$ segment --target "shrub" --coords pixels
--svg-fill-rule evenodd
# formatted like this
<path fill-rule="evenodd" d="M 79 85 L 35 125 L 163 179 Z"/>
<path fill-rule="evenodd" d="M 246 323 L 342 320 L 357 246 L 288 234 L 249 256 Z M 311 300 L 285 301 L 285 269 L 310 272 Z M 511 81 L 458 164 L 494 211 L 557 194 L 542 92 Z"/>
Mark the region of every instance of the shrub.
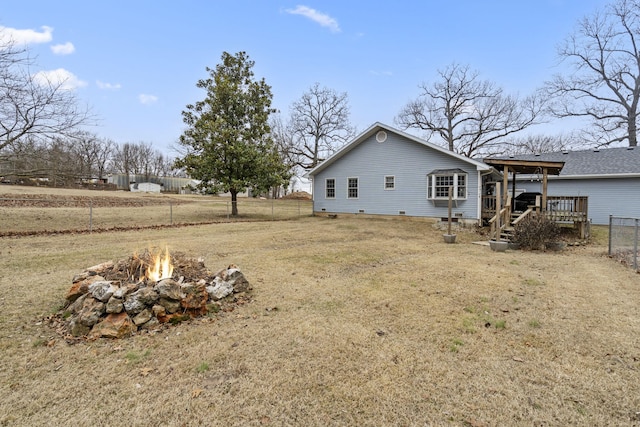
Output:
<path fill-rule="evenodd" d="M 514 240 L 524 249 L 544 249 L 545 244 L 556 240 L 560 233 L 560 229 L 556 223 L 541 215 L 530 216 L 518 223 L 514 228 Z"/>

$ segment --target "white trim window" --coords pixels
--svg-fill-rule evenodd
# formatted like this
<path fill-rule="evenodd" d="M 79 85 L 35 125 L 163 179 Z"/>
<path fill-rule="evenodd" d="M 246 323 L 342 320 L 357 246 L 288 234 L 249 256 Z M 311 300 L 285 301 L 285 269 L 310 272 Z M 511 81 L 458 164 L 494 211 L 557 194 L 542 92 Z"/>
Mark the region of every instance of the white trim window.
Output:
<path fill-rule="evenodd" d="M 358 199 L 359 181 L 357 177 L 350 177 L 348 178 L 347 179 L 347 198 L 352 199 Z"/>
<path fill-rule="evenodd" d="M 453 169 L 449 170 L 436 170 L 428 175 L 428 191 L 427 198 L 430 200 L 445 200 L 449 198 L 449 187 L 453 187 L 452 198 L 454 200 L 463 200 L 467 199 L 467 173 L 459 169 Z"/>
<path fill-rule="evenodd" d="M 388 175 L 384 177 L 384 190 L 394 190 L 395 188 L 395 176 L 391 175 Z"/>
<path fill-rule="evenodd" d="M 336 182 L 335 178 L 327 178 L 325 181 L 325 198 L 330 199 L 335 199 L 336 191 Z"/>

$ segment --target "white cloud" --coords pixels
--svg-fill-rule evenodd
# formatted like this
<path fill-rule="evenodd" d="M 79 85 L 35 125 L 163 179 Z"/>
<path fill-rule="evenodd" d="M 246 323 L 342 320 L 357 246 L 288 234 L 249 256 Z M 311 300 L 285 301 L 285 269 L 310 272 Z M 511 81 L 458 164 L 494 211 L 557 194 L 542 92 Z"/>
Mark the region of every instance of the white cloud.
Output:
<path fill-rule="evenodd" d="M 64 69 L 61 68 L 53 70 L 45 71 L 40 71 L 33 76 L 33 80 L 40 85 L 49 85 L 60 86 L 61 89 L 68 90 L 73 90 L 87 85 L 87 83 L 79 79 L 72 73 Z"/>
<path fill-rule="evenodd" d="M 12 42 L 18 44 L 28 44 L 47 43 L 52 40 L 52 36 L 53 28 L 46 26 L 41 27 L 42 31 L 41 32 L 31 29 L 17 29 L 9 27 L 0 26 L 0 42 L 3 43 Z"/>
<path fill-rule="evenodd" d="M 140 94 L 138 97 L 140 103 L 144 104 L 145 105 L 149 105 L 154 103 L 158 101 L 158 97 L 153 95 L 145 94 Z"/>
<path fill-rule="evenodd" d="M 67 55 L 71 54 L 75 51 L 75 47 L 74 46 L 71 42 L 68 42 L 64 44 L 59 44 L 51 46 L 51 50 L 54 54 L 59 55 Z"/>
<path fill-rule="evenodd" d="M 290 14 L 296 15 L 300 15 L 310 19 L 324 27 L 327 27 L 332 32 L 336 33 L 341 31 L 337 20 L 326 14 L 320 12 L 314 9 L 307 6 L 302 5 L 298 5 L 295 9 L 287 9 L 286 12 Z"/>
<path fill-rule="evenodd" d="M 108 90 L 117 90 L 121 89 L 121 85 L 118 83 L 113 84 L 111 83 L 103 82 L 97 79 L 96 84 L 99 89 Z"/>

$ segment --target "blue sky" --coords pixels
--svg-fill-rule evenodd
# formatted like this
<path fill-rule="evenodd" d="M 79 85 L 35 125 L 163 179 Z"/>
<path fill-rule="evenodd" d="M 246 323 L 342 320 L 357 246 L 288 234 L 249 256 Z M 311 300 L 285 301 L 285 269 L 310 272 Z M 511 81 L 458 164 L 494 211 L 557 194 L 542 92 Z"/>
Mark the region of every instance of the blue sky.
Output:
<path fill-rule="evenodd" d="M 224 51 L 232 53 L 244 50 L 255 63 L 254 73 L 272 86 L 274 106 L 287 117 L 290 105 L 316 82 L 340 92 L 348 92 L 352 123 L 361 132 L 377 121 L 394 126 L 393 119 L 405 104 L 419 95 L 418 85 L 434 81 L 437 71 L 454 62 L 466 64 L 480 72 L 482 78 L 494 81 L 510 93 L 526 95 L 563 68 L 558 62 L 556 48 L 575 27 L 578 20 L 604 6 L 605 0 L 499 0 L 347 1 L 222 1 L 186 0 L 169 2 L 138 0 L 100 2 L 32 0 L 28 2 L 5 2 L 0 10 L 0 26 L 15 39 L 27 41 L 37 63 L 31 71 L 65 76 L 83 102 L 87 103 L 99 119 L 99 125 L 89 130 L 118 142 L 149 142 L 168 155 L 184 128 L 181 113 L 187 104 L 203 99 L 205 92 L 195 87 L 197 80 L 207 76 L 205 67 L 215 67 Z M 539 128 L 541 133 L 562 132 L 562 122 Z"/>

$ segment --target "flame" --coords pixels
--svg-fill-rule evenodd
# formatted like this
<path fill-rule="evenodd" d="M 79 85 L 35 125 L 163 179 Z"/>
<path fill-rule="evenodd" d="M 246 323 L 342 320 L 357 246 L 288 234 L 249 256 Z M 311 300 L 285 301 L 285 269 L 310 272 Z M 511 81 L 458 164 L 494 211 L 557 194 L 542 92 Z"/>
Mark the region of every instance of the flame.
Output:
<path fill-rule="evenodd" d="M 151 263 L 148 267 L 146 272 L 146 276 L 148 280 L 155 282 L 163 279 L 172 277 L 174 267 L 171 262 L 171 258 L 168 248 L 165 248 L 164 257 L 161 249 L 158 254 L 151 254 Z"/>

